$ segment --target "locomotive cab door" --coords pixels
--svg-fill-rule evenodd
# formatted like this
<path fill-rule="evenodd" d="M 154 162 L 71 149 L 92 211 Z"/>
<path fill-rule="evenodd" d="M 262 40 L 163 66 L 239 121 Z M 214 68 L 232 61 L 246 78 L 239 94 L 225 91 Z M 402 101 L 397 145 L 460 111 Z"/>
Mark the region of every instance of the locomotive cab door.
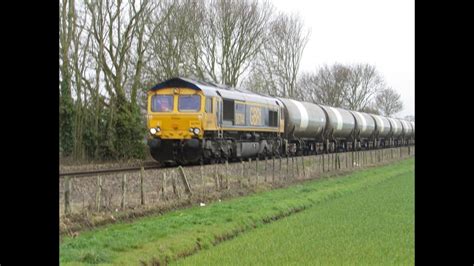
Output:
<path fill-rule="evenodd" d="M 205 130 L 216 130 L 217 128 L 217 119 L 216 113 L 217 115 L 215 103 L 215 99 L 216 98 L 207 96 L 204 101 L 205 101 L 205 110 L 203 116 L 203 123 L 205 126 Z"/>
<path fill-rule="evenodd" d="M 222 127 L 222 99 L 216 97 L 216 111 L 217 123 L 217 127 L 220 128 Z"/>

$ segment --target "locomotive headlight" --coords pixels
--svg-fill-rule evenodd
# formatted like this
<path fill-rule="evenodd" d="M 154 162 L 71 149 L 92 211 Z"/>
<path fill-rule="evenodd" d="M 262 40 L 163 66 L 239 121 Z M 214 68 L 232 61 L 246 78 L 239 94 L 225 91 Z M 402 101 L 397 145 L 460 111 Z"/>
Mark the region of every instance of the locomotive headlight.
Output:
<path fill-rule="evenodd" d="M 194 131 L 194 134 L 198 135 L 200 133 L 200 129 L 198 128 L 194 128 L 193 133 Z"/>
<path fill-rule="evenodd" d="M 195 130 L 192 128 L 193 127 L 189 128 L 189 132 L 193 132 Z"/>
<path fill-rule="evenodd" d="M 156 130 L 158 132 L 162 131 L 161 130 L 160 127 L 157 127 Z"/>
<path fill-rule="evenodd" d="M 157 129 L 153 128 L 151 128 L 150 131 L 151 134 L 154 135 L 158 132 Z"/>

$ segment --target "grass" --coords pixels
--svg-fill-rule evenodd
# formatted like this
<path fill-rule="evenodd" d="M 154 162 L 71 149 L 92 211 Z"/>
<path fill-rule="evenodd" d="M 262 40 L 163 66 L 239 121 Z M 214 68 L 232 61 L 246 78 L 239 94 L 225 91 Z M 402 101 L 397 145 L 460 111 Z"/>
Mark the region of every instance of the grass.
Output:
<path fill-rule="evenodd" d="M 274 224 L 264 226 L 271 221 L 325 202 L 371 187 L 398 176 L 407 174 L 412 169 L 413 159 L 409 159 L 387 166 L 360 171 L 341 177 L 310 181 L 287 188 L 264 192 L 250 196 L 210 204 L 205 207 L 194 207 L 172 212 L 159 216 L 152 216 L 140 219 L 132 223 L 119 223 L 83 233 L 75 238 L 65 238 L 60 246 L 60 261 L 62 265 L 100 264 L 119 265 L 137 265 L 140 261 L 149 262 L 154 261 L 169 262 L 194 253 L 198 250 L 219 250 L 221 245 L 211 249 L 217 243 L 255 228 L 266 228 Z M 198 258 L 193 256 L 188 259 Z"/>
<path fill-rule="evenodd" d="M 400 265 L 414 265 L 414 182 L 412 169 L 364 190 L 329 201 L 320 204 L 300 213 L 281 220 L 243 235 L 216 247 L 178 261 L 178 265 L 321 265 L 334 264 L 379 265 L 393 264 Z"/>

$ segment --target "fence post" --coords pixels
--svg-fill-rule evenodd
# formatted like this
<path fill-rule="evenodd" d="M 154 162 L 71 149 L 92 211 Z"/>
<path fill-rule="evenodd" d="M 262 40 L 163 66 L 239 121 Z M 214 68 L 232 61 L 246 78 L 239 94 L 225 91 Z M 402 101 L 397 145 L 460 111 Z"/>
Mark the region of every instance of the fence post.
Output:
<path fill-rule="evenodd" d="M 264 159 L 264 181 L 266 184 L 268 180 L 267 179 L 267 175 L 268 177 L 267 172 L 267 157 L 265 154 Z"/>
<path fill-rule="evenodd" d="M 248 185 L 250 188 L 251 182 L 251 178 L 250 171 L 252 159 L 250 158 L 249 157 L 247 171 L 248 181 Z"/>
<path fill-rule="evenodd" d="M 166 173 L 167 172 L 163 171 L 162 178 L 162 198 L 166 200 L 166 194 L 165 196 L 166 188 L 165 190 L 166 184 Z"/>
<path fill-rule="evenodd" d="M 305 157 L 303 156 L 305 155 L 301 156 L 302 160 L 302 165 L 303 175 L 304 179 L 306 177 L 305 170 L 304 159 Z"/>
<path fill-rule="evenodd" d="M 214 164 L 214 178 L 216 186 L 216 190 L 219 190 L 220 188 L 219 183 L 218 168 L 218 163 Z"/>
<path fill-rule="evenodd" d="M 200 163 L 200 171 L 201 185 L 203 188 L 204 190 L 204 175 L 203 164 L 203 160 L 201 160 Z"/>
<path fill-rule="evenodd" d="M 228 190 L 230 189 L 229 180 L 229 166 L 227 158 L 225 162 L 226 174 L 226 189 Z"/>
<path fill-rule="evenodd" d="M 125 173 L 122 177 L 121 187 L 122 189 L 121 207 L 122 211 L 125 208 L 126 204 L 126 182 L 127 178 Z"/>
<path fill-rule="evenodd" d="M 140 204 L 143 205 L 145 204 L 144 189 L 144 168 L 145 167 L 141 166 L 140 171 Z"/>
<path fill-rule="evenodd" d="M 69 214 L 71 212 L 70 209 L 70 180 L 69 176 L 65 176 L 64 181 L 65 190 L 64 193 L 64 201 L 65 207 L 64 205 L 65 213 L 65 214 Z"/>
<path fill-rule="evenodd" d="M 338 152 L 337 156 L 338 168 L 340 171 L 341 167 L 340 156 Z"/>
<path fill-rule="evenodd" d="M 327 154 L 327 163 L 326 168 L 327 172 L 330 172 L 331 170 L 331 158 L 332 154 L 328 153 L 330 154 Z"/>
<path fill-rule="evenodd" d="M 275 175 L 275 158 L 273 155 L 272 160 L 273 165 L 272 170 L 272 183 L 274 183 Z"/>
<path fill-rule="evenodd" d="M 325 171 L 325 155 L 323 152 L 322 157 L 322 170 L 324 174 Z"/>
<path fill-rule="evenodd" d="M 258 184 L 258 177 L 259 179 L 258 170 L 258 166 L 259 158 L 257 154 L 256 161 L 256 184 Z"/>
<path fill-rule="evenodd" d="M 297 174 L 297 178 L 301 177 L 300 176 L 298 162 L 298 157 L 297 155 L 295 159 L 296 161 L 296 166 Z"/>
<path fill-rule="evenodd" d="M 240 188 L 244 187 L 242 185 L 242 181 L 245 175 L 244 176 L 245 165 L 244 167 L 244 162 L 245 161 L 241 160 L 241 177 L 239 179 L 239 184 Z"/>
<path fill-rule="evenodd" d="M 176 182 L 176 174 L 173 170 L 171 177 L 172 183 L 173 192 L 176 197 L 177 195 L 178 200 L 180 197 L 180 195 L 177 189 Z"/>
<path fill-rule="evenodd" d="M 344 153 L 345 157 L 344 155 L 345 165 L 346 163 L 345 169 L 349 168 L 348 167 L 348 161 L 347 156 L 348 158 L 347 153 L 347 152 Z"/>
<path fill-rule="evenodd" d="M 178 168 L 181 178 L 185 188 L 185 191 L 190 195 L 192 195 L 192 191 L 190 185 L 184 172 L 184 170 L 181 165 L 177 167 Z"/>
<path fill-rule="evenodd" d="M 333 169 L 334 171 L 334 153 L 330 153 L 332 154 L 329 154 L 329 159 L 328 157 L 329 161 L 328 159 L 329 166 L 328 167 L 330 173 Z"/>
<path fill-rule="evenodd" d="M 200 185 L 200 189 L 197 191 L 201 193 L 201 196 L 204 196 L 206 185 L 206 181 L 204 177 L 204 165 L 203 167 L 204 162 L 205 161 L 201 160 L 200 165 L 200 176 L 201 180 L 199 187 Z"/>
<path fill-rule="evenodd" d="M 97 179 L 98 188 L 96 196 L 96 203 L 97 211 L 100 211 L 102 192 L 102 180 L 101 176 L 98 176 Z"/>
<path fill-rule="evenodd" d="M 355 165 L 356 168 L 359 167 L 359 152 L 357 149 L 354 153 L 354 157 Z"/>
<path fill-rule="evenodd" d="M 280 154 L 279 156 L 279 178 L 280 182 L 282 179 L 281 175 L 282 163 L 282 158 Z"/>

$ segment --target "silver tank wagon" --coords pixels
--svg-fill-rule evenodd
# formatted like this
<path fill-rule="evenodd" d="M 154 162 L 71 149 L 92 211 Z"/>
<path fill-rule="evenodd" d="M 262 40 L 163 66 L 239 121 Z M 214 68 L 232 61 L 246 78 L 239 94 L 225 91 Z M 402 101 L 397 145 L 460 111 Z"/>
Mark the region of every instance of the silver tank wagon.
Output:
<path fill-rule="evenodd" d="M 335 139 L 350 139 L 355 129 L 355 120 L 353 115 L 349 111 L 344 109 L 320 105 L 325 112 L 327 117 L 326 132 L 326 136 L 330 139 L 334 138 Z"/>
<path fill-rule="evenodd" d="M 315 104 L 293 100 L 292 99 L 278 98 L 285 106 L 284 110 L 285 120 L 285 134 L 299 138 L 321 139 L 326 125 L 326 116 L 322 108 Z"/>
<path fill-rule="evenodd" d="M 371 137 L 374 134 L 375 130 L 375 122 L 373 117 L 366 113 L 359 112 L 355 111 L 350 111 L 353 115 L 356 121 L 356 128 L 358 132 L 358 138 L 362 139 L 366 139 Z"/>
<path fill-rule="evenodd" d="M 413 134 L 413 130 L 412 125 L 408 121 L 401 119 L 399 119 L 402 124 L 402 136 L 407 139 L 411 137 Z"/>
<path fill-rule="evenodd" d="M 391 125 L 388 119 L 382 116 L 371 114 L 370 114 L 374 119 L 376 125 L 375 132 L 377 138 L 384 139 L 388 137 L 391 132 Z"/>
<path fill-rule="evenodd" d="M 392 130 L 391 131 L 391 137 L 395 139 L 397 139 L 401 137 L 402 135 L 402 131 L 403 129 L 401 121 L 397 119 L 392 118 L 388 118 L 388 119 L 390 122 Z"/>

